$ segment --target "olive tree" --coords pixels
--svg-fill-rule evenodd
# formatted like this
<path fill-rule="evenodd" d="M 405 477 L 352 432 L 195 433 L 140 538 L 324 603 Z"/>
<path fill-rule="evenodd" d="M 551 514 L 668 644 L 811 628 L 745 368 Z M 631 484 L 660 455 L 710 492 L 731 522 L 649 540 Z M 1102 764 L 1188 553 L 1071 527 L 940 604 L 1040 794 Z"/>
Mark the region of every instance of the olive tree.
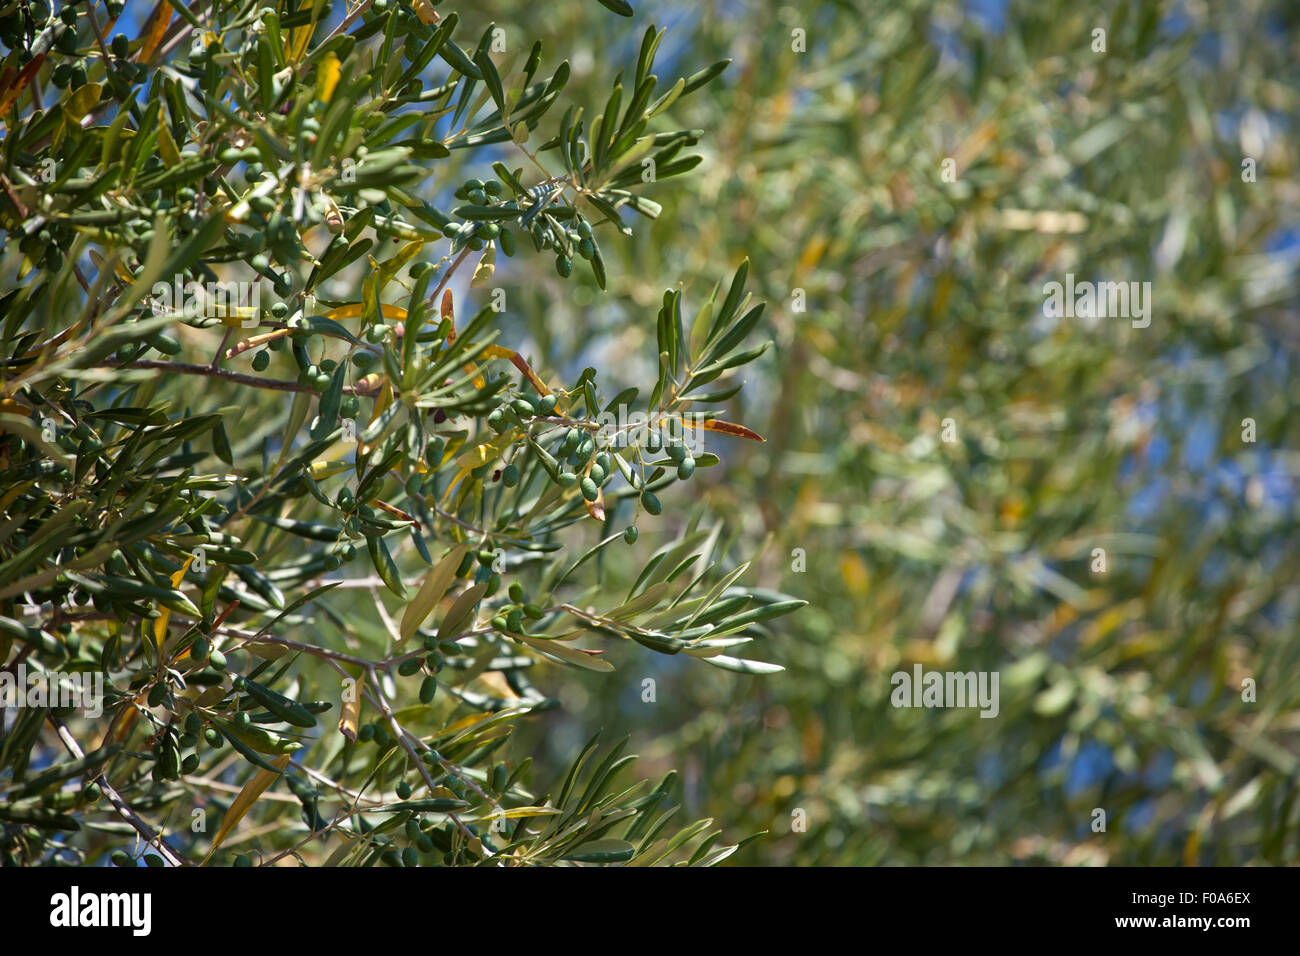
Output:
<path fill-rule="evenodd" d="M 532 780 L 527 753 L 510 747 L 514 728 L 564 704 L 533 681 L 553 667 L 609 672 L 608 649 L 623 644 L 744 675 L 778 671 L 745 647 L 803 601 L 746 584 L 747 561 L 723 526 L 689 499 L 692 476 L 721 463 L 714 449 L 763 439 L 718 411 L 742 386 L 735 373 L 764 353 L 743 260 L 705 282 L 672 287 L 625 321 L 654 327 L 652 352 L 600 356 L 578 369 L 554 365 L 544 337 L 523 342 L 498 275 L 535 256 L 553 262 L 556 279 L 522 305 L 545 311 L 545 294 L 576 287 L 598 296 L 612 282 L 605 253 L 663 210 L 653 197 L 688 188 L 703 131 L 677 128 L 681 104 L 724 72 L 725 59 L 678 78 L 654 72 L 664 30 L 634 28 L 628 62 L 599 62 L 607 90 L 597 114 L 565 99 L 570 64 L 516 32 L 436 2 L 158 2 L 141 22 L 127 23 L 121 2 L 0 5 L 4 296 L 0 297 L 0 694 L 0 849 L 5 861 L 171 865 L 372 864 L 718 863 L 750 836 L 676 819 L 675 773 L 652 783 L 636 775 L 622 744 L 592 736 L 561 779 Z M 662 542 L 637 541 L 665 510 L 678 519 Z M 622 0 L 602 0 L 606 15 L 633 15 Z"/>

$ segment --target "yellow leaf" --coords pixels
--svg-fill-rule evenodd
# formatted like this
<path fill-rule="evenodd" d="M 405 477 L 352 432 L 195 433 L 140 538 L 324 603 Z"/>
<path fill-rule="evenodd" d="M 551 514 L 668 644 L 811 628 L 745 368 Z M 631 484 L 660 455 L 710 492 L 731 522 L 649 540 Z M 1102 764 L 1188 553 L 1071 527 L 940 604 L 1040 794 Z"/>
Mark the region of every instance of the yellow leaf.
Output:
<path fill-rule="evenodd" d="M 81 119 L 99 102 L 102 86 L 97 83 L 87 83 L 71 94 L 63 105 L 63 112 L 60 124 L 54 135 L 55 145 L 59 142 L 67 130 L 79 128 Z"/>
<path fill-rule="evenodd" d="M 603 522 L 606 517 L 603 501 L 603 489 L 598 489 L 597 497 L 594 501 L 590 501 L 583 499 L 586 509 L 591 517 L 596 520 Z"/>
<path fill-rule="evenodd" d="M 171 5 L 163 0 L 159 0 L 146 22 L 141 32 L 144 40 L 136 55 L 136 62 L 143 64 L 149 62 L 162 40 L 172 17 L 173 11 Z"/>
<path fill-rule="evenodd" d="M 550 389 L 534 372 L 525 360 L 516 351 L 500 346 L 489 344 L 483 354 L 487 358 L 503 358 L 512 362 L 529 380 L 540 394 L 544 396 L 550 394 Z"/>
<path fill-rule="evenodd" d="M 71 123 L 78 123 L 100 100 L 102 89 L 102 85 L 98 83 L 87 83 L 70 95 L 63 108 L 65 120 Z"/>
<path fill-rule="evenodd" d="M 364 313 L 364 303 L 351 303 L 336 308 L 324 313 L 325 317 L 337 321 L 343 319 L 361 317 Z M 397 306 L 385 304 L 380 307 L 384 318 L 390 318 L 404 321 L 407 315 L 406 310 Z"/>
<path fill-rule="evenodd" d="M 345 696 L 342 702 L 338 730 L 351 741 L 355 742 L 357 738 L 357 729 L 359 724 L 363 695 L 360 687 L 355 684 L 350 687 L 351 695 L 351 700 Z"/>
<path fill-rule="evenodd" d="M 405 610 L 399 627 L 400 639 L 398 646 L 410 638 L 445 595 L 469 547 L 468 542 L 456 546 L 437 564 L 431 569 L 416 595 Z"/>
<path fill-rule="evenodd" d="M 296 65 L 305 53 L 312 37 L 323 0 L 313 0 L 311 16 L 309 25 L 289 30 L 285 38 L 285 46 L 284 53 L 286 61 L 292 65 Z"/>
<path fill-rule="evenodd" d="M 166 122 L 159 122 L 160 133 L 158 141 L 158 149 L 165 166 L 169 168 L 178 164 L 181 158 L 180 153 Z"/>
<path fill-rule="evenodd" d="M 31 486 L 37 482 L 33 479 L 28 481 L 22 482 L 10 488 L 0 499 L 0 513 L 8 514 L 8 509 L 14 500 Z"/>
<path fill-rule="evenodd" d="M 512 443 L 513 437 L 507 432 L 491 441 L 477 445 L 465 451 L 457 460 L 458 464 L 471 470 L 482 466 L 495 459 L 503 449 Z"/>
<path fill-rule="evenodd" d="M 802 252 L 796 265 L 796 274 L 802 274 L 807 273 L 815 267 L 822 257 L 828 246 L 828 239 L 824 236 L 819 234 L 811 237 Z"/>
<path fill-rule="evenodd" d="M 244 786 L 224 816 L 221 826 L 214 839 L 205 863 L 238 823 L 248 812 L 274 780 L 281 775 L 261 768 Z M 283 770 L 291 760 L 291 754 L 274 758 L 271 762 L 278 770 Z"/>
<path fill-rule="evenodd" d="M 496 459 L 504 448 L 513 443 L 515 435 L 513 429 L 508 429 L 491 442 L 478 445 L 468 449 L 455 461 L 460 467 L 448 485 L 443 497 L 444 502 L 450 500 L 452 492 L 472 471 Z"/>
<path fill-rule="evenodd" d="M 708 431 L 713 431 L 758 441 L 766 442 L 761 436 L 744 426 L 720 420 L 714 419 L 701 422 L 698 427 Z M 687 419 L 683 419 L 683 424 L 693 428 L 696 427 L 696 423 Z"/>
<path fill-rule="evenodd" d="M 413 0 L 413 5 L 418 16 L 422 24 L 427 25 L 431 25 L 439 21 L 440 17 L 434 8 L 433 3 L 428 0 Z"/>
<path fill-rule="evenodd" d="M 170 618 L 170 609 L 163 607 L 160 615 L 154 622 L 155 639 L 157 647 L 161 651 L 166 636 Z M 194 559 L 192 554 L 184 563 L 180 569 L 171 576 L 171 583 L 173 588 L 178 588 L 184 579 L 186 573 Z"/>
<path fill-rule="evenodd" d="M 332 53 L 328 53 L 321 61 L 317 69 L 317 98 L 323 102 L 328 103 L 338 82 L 341 71 L 340 60 Z"/>
<path fill-rule="evenodd" d="M 487 285 L 491 280 L 494 273 L 496 257 L 496 244 L 489 244 L 482 255 L 471 280 L 471 288 L 479 288 Z"/>
<path fill-rule="evenodd" d="M 443 727 L 434 737 L 441 738 L 446 738 L 472 727 L 489 719 L 495 715 L 491 713 L 469 715 Z"/>
<path fill-rule="evenodd" d="M 0 116 L 7 114 L 17 102 L 23 92 L 37 73 L 45 59 L 45 54 L 41 53 L 33 57 L 17 74 L 15 79 L 11 70 L 6 70 L 4 75 L 0 79 Z"/>
<path fill-rule="evenodd" d="M 516 819 L 559 814 L 561 810 L 557 808 L 537 806 L 516 807 L 508 810 L 494 810 L 481 816 L 471 818 L 461 817 L 464 822 L 471 823 L 488 822 L 498 819 Z"/>
<path fill-rule="evenodd" d="M 440 312 L 442 319 L 450 323 L 446 341 L 450 344 L 456 342 L 456 334 L 454 322 L 453 294 L 451 288 L 445 290 L 441 303 Z M 473 381 L 476 388 L 484 388 L 485 381 L 481 375 L 477 373 L 477 368 L 473 362 L 464 364 L 462 368 L 466 373 L 476 375 Z"/>
<path fill-rule="evenodd" d="M 308 473 L 313 480 L 321 481 L 348 470 L 352 466 L 345 462 L 341 463 L 330 460 L 326 458 L 317 460 L 312 462 L 308 469 Z"/>

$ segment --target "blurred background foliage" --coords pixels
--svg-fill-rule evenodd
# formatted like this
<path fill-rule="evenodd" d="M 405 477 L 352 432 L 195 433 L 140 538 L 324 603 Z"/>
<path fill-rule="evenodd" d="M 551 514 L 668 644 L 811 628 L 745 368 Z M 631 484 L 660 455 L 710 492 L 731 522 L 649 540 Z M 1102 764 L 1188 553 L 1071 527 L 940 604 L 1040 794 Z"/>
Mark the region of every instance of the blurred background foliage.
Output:
<path fill-rule="evenodd" d="M 573 68 L 563 99 L 599 114 L 617 71 L 632 72 L 646 26 L 667 27 L 655 71 L 669 80 L 731 58 L 720 79 L 666 111 L 664 128 L 699 129 L 703 163 L 687 175 L 636 190 L 664 207 L 657 220 L 600 240 L 609 278 L 603 293 L 585 267 L 562 282 L 549 255 L 498 259 L 492 284 L 507 290 L 499 340 L 556 383 L 597 366 L 603 395 L 655 380 L 656 310 L 679 281 L 687 317 L 748 257 L 750 290 L 768 305 L 753 340 L 774 339 L 723 416 L 765 435 L 765 444 L 708 435 L 723 464 L 663 493 L 663 515 L 641 523 L 639 545 L 601 553 L 599 594 L 625 594 L 649 556 L 695 522 L 722 518 L 721 571 L 755 559 L 741 583 L 809 601 L 799 613 L 763 625 L 762 656 L 787 671 L 753 678 L 617 641 L 606 648 L 614 673 L 537 667 L 536 689 L 563 706 L 529 714 L 498 753 L 541 794 L 560 781 L 598 727 L 607 746 L 626 733 L 641 779 L 681 772 L 681 822 L 712 817 L 728 845 L 765 830 L 728 859 L 728 864 L 1275 864 L 1295 862 L 1299 846 L 1300 658 L 1297 558 L 1296 270 L 1300 239 L 1296 141 L 1300 13 L 1290 1 L 1152 2 L 634 0 L 631 21 L 592 1 L 495 0 L 458 9 L 466 38 L 498 25 L 516 70 L 535 39 Z M 891 674 L 914 667 L 1000 674 L 999 714 L 891 707 Z M 1152 283 L 1152 322 L 1045 318 L 1043 285 L 1066 278 Z M 359 589 L 331 603 L 310 640 L 384 642 L 371 597 Z M 438 159 L 440 189 L 518 158 L 506 143 Z M 484 308 L 489 293 L 459 273 L 450 284 L 461 317 Z M 299 807 L 282 793 L 257 834 L 273 842 Z M 565 529 L 565 546 L 578 555 L 603 537 L 595 521 Z M 304 689 L 332 696 L 336 674 L 304 659 Z M 1096 807 L 1106 812 L 1107 831 L 1093 832 Z M 204 402 L 240 396 L 213 386 Z"/>
<path fill-rule="evenodd" d="M 768 437 L 761 447 L 735 440 L 696 489 L 746 547 L 764 547 L 750 582 L 809 600 L 810 607 L 778 623 L 770 654 L 788 673 L 752 679 L 624 650 L 614 675 L 548 671 L 543 687 L 567 706 L 533 719 L 513 743 L 560 770 L 593 726 L 627 734 L 650 765 L 682 771 L 687 816 L 714 816 L 730 839 L 769 829 L 729 861 L 753 864 L 1222 864 L 1295 862 L 1300 844 L 1296 798 L 1300 689 L 1296 380 L 1298 10 L 1288 2 L 1196 3 L 643 2 L 636 19 L 668 28 L 660 63 L 684 71 L 726 56 L 734 61 L 717 85 L 673 111 L 676 124 L 706 131 L 689 187 L 646 192 L 666 207 L 654 227 L 608 246 L 610 294 L 560 284 L 541 261 L 516 260 L 500 270 L 526 352 L 640 381 L 654 352 L 653 312 L 666 285 L 681 275 L 689 304 L 747 255 L 776 348 L 750 369 L 732 415 Z M 637 36 L 594 4 L 492 3 L 491 19 L 571 49 L 571 95 L 594 113 L 615 66 L 634 57 Z M 1000 672 L 1000 711 L 894 709 L 889 676 L 918 662 L 930 669 Z M 1154 316 L 1146 329 L 1122 319 L 1044 319 L 1044 282 L 1085 279 L 1152 282 Z M 690 502 L 680 488 L 645 540 L 668 541 Z M 1107 572 L 1091 572 L 1093 549 L 1106 549 Z M 959 441 L 941 442 L 941 421 L 951 418 Z M 1094 807 L 1106 810 L 1107 832 L 1093 833 Z M 1256 442 L 1243 442 L 1243 418 L 1256 422 Z M 1243 701 L 1243 679 L 1257 682 L 1257 700 Z M 955 183 L 941 177 L 944 159 L 955 159 Z"/>

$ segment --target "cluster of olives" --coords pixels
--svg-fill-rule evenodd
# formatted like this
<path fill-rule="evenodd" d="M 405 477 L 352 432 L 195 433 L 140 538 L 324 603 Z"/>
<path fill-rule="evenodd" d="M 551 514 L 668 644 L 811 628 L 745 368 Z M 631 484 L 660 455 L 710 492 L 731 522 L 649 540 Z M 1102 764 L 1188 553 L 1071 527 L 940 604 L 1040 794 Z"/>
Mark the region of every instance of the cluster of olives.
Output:
<path fill-rule="evenodd" d="M 291 352 L 298 368 L 297 383 L 319 392 L 328 388 L 339 365 L 336 360 L 326 358 L 317 363 L 312 361 L 309 352 L 309 347 L 314 347 L 322 336 L 318 333 L 302 327 L 293 328 L 290 336 Z M 344 396 L 341 402 L 339 411 L 341 418 L 354 418 L 360 409 L 360 398 L 354 394 Z"/>
<path fill-rule="evenodd" d="M 422 657 L 411 657 L 401 662 L 398 666 L 399 676 L 411 676 L 422 671 L 426 673 L 419 690 L 419 698 L 423 704 L 430 704 L 436 695 L 438 683 L 435 675 L 441 672 L 445 664 L 445 658 L 441 650 L 453 650 L 457 646 L 452 642 L 445 641 L 440 643 L 433 632 L 425 632 L 423 636 L 423 644 L 426 654 Z"/>
<path fill-rule="evenodd" d="M 411 815 L 403 825 L 403 834 L 410 843 L 399 852 L 394 843 L 393 837 L 376 835 L 375 842 L 383 848 L 379 854 L 380 861 L 391 867 L 419 867 L 421 855 L 428 856 L 434 854 L 437 848 L 432 834 L 437 833 L 441 846 L 452 845 L 454 825 L 449 822 L 435 824 L 422 815 Z M 463 799 L 466 789 L 463 783 L 453 777 L 442 785 Z M 404 781 L 397 785 L 396 790 L 400 799 L 408 799 L 411 789 Z M 357 817 L 358 829 L 363 833 L 371 833 L 375 828 L 362 817 Z M 455 863 L 455 855 L 450 852 L 443 852 L 440 859 L 446 866 Z M 477 827 L 467 823 L 466 828 L 478 836 Z"/>
<path fill-rule="evenodd" d="M 115 95 L 120 97 L 129 96 L 130 90 L 128 83 L 144 81 L 148 74 L 146 65 L 129 61 L 130 49 L 129 39 L 122 33 L 113 37 L 109 45 L 113 58 L 112 63 L 106 64 L 109 68 L 108 79 Z M 77 13 L 74 6 L 64 6 L 58 16 L 64 28 L 56 35 L 53 46 L 55 50 L 70 57 L 78 57 Z M 51 73 L 51 82 L 59 89 L 69 88 L 75 90 L 85 86 L 88 81 L 85 65 L 79 61 L 56 65 Z M 0 21 L 0 39 L 4 38 L 4 21 Z"/>
<path fill-rule="evenodd" d="M 521 394 L 505 402 L 487 416 L 487 424 L 498 434 L 513 426 L 522 426 L 524 418 L 543 417 L 553 414 L 557 404 L 557 395 L 551 394 L 536 398 Z"/>
<path fill-rule="evenodd" d="M 0 42 L 12 50 L 18 50 L 20 54 L 20 62 L 24 64 L 30 60 L 30 54 L 23 55 L 25 45 L 25 19 L 20 5 L 14 4 L 8 13 L 0 18 Z M 29 8 L 32 18 L 37 22 L 42 22 L 49 17 L 49 6 L 39 0 L 30 4 Z"/>
<path fill-rule="evenodd" d="M 155 781 L 179 780 L 182 775 L 192 774 L 198 769 L 201 759 L 198 752 L 202 723 L 197 714 L 191 712 L 186 719 L 183 733 L 178 734 L 173 726 L 169 726 L 158 733 L 153 753 L 155 762 L 151 778 Z M 154 691 L 166 688 L 166 684 L 155 684 Z M 207 728 L 220 740 L 220 736 L 213 728 Z M 150 702 L 154 707 L 154 695 L 151 690 Z M 182 758 L 181 753 L 184 749 L 191 751 Z"/>
<path fill-rule="evenodd" d="M 545 615 L 544 610 L 536 604 L 525 600 L 523 585 L 518 581 L 513 581 L 508 588 L 510 603 L 501 606 L 491 622 L 498 630 L 514 633 L 525 633 L 525 618 L 530 621 L 540 621 Z"/>
<path fill-rule="evenodd" d="M 594 502 L 613 477 L 616 468 L 609 451 L 597 449 L 595 437 L 585 428 L 574 424 L 566 430 L 551 452 L 538 448 L 546 471 L 563 489 L 577 486 L 586 502 Z M 506 401 L 488 415 L 487 423 L 498 435 L 513 427 L 523 428 L 528 419 L 553 415 L 556 407 L 556 394 L 536 398 L 521 394 Z M 662 512 L 658 497 L 648 490 L 642 490 L 640 496 L 642 506 L 653 516 Z M 518 466 L 511 462 L 502 469 L 499 477 L 507 487 L 513 487 L 519 480 Z M 678 470 L 680 477 L 689 477 L 695 467 L 694 459 L 683 453 Z M 640 534 L 634 525 L 625 529 L 624 536 L 629 543 L 634 543 Z M 639 480 L 634 476 L 634 487 L 639 487 Z"/>
<path fill-rule="evenodd" d="M 76 236 L 76 231 L 72 226 L 48 221 L 38 232 L 21 237 L 18 245 L 23 254 L 35 265 L 41 266 L 54 273 L 63 267 L 64 260 L 62 249 L 70 247 Z"/>
<path fill-rule="evenodd" d="M 469 220 L 459 222 L 452 220 L 443 229 L 444 236 L 462 242 L 471 249 L 477 251 L 483 249 L 487 242 L 497 242 L 503 254 L 509 257 L 514 255 L 516 248 L 515 238 L 512 232 L 497 222 Z M 456 198 L 476 206 L 485 206 L 500 199 L 503 194 L 503 185 L 496 179 L 485 181 L 472 177 L 454 192 Z"/>
<path fill-rule="evenodd" d="M 153 210 L 172 213 L 173 234 L 180 240 L 199 223 L 193 210 L 196 194 L 192 188 L 182 186 L 171 197 L 158 189 L 146 190 L 140 194 L 140 202 Z M 136 217 L 127 220 L 121 227 L 121 238 L 133 251 L 138 262 L 143 261 L 154 235 L 154 220 L 142 217 Z M 163 170 L 165 164 L 156 156 L 150 156 L 145 162 L 143 167 L 145 175 Z"/>
<path fill-rule="evenodd" d="M 591 224 L 586 220 L 579 218 L 575 227 L 568 229 L 567 234 L 570 249 L 586 260 L 591 260 L 596 253 Z M 566 278 L 572 274 L 573 260 L 569 251 L 558 250 L 555 265 L 557 273 L 562 277 Z M 539 225 L 534 223 L 534 241 L 539 241 L 542 248 L 549 248 L 552 244 L 552 236 Z"/>
<path fill-rule="evenodd" d="M 677 474 L 679 479 L 686 480 L 692 476 L 696 468 L 696 462 L 690 451 L 682 440 L 678 439 L 668 443 L 666 450 L 668 455 L 677 465 Z"/>
<path fill-rule="evenodd" d="M 250 228 L 247 233 L 226 229 L 226 239 L 244 254 L 254 269 L 271 280 L 278 295 L 289 296 L 297 280 L 291 270 L 277 272 L 272 266 L 272 257 L 280 263 L 296 263 L 302 258 L 299 224 L 295 221 L 292 203 L 273 195 L 252 196 L 248 201 L 249 214 L 245 224 Z M 217 157 L 225 164 L 245 162 L 244 176 L 250 184 L 262 179 L 266 173 L 260 162 L 260 153 L 252 147 L 244 149 L 225 149 Z M 312 204 L 305 204 L 303 209 L 304 227 L 323 222 L 323 214 Z"/>

